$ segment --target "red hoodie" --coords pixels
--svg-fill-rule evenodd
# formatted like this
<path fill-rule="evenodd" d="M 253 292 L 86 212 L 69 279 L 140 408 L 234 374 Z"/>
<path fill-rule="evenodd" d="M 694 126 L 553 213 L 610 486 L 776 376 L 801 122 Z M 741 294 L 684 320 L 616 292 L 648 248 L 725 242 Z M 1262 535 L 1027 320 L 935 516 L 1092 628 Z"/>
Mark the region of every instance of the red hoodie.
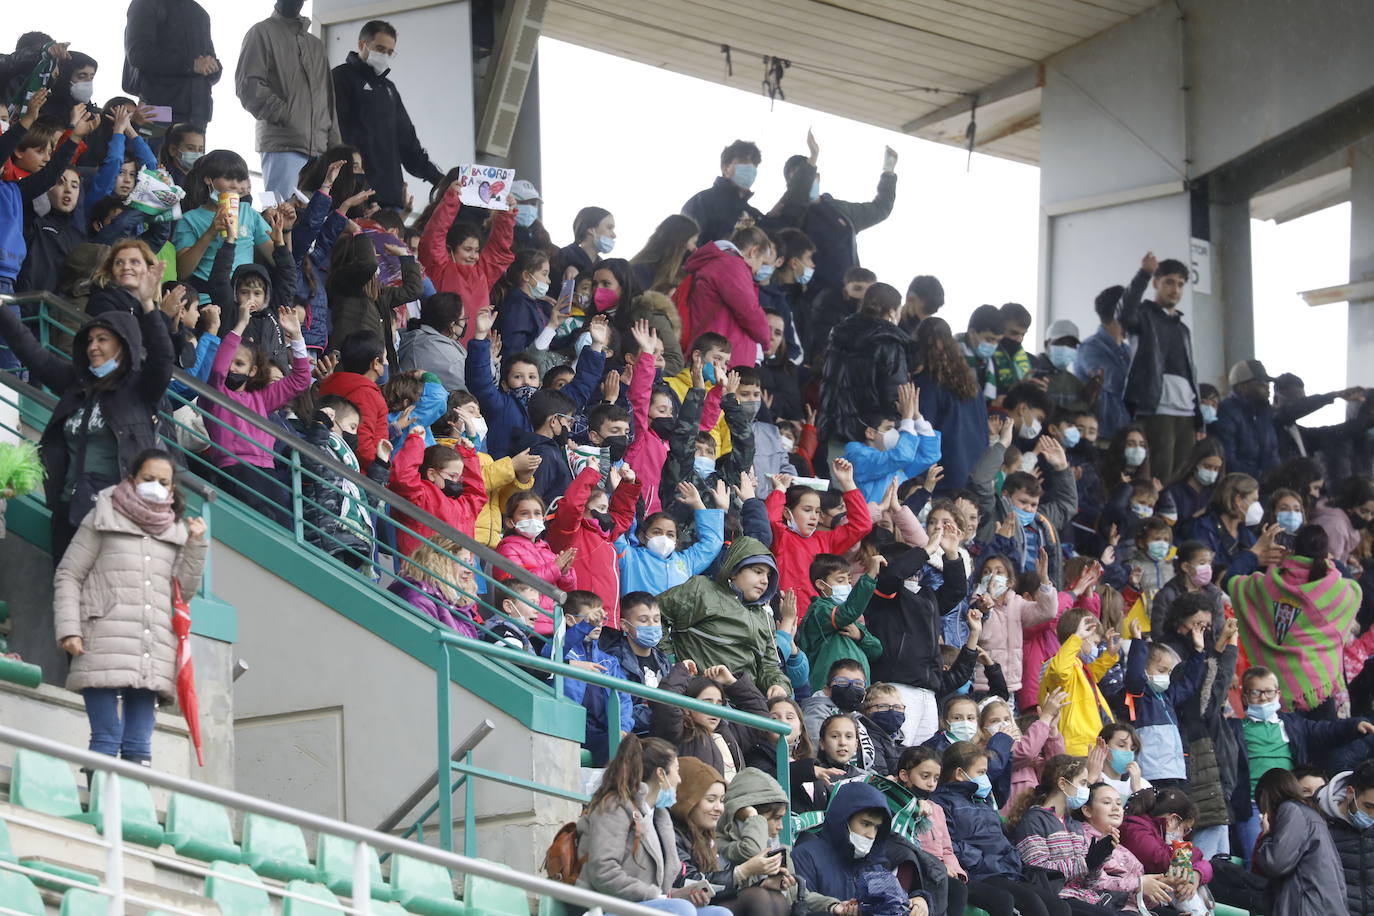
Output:
<path fill-rule="evenodd" d="M 408 434 L 400 450 L 395 454 L 388 484 L 389 489 L 468 536 L 473 536 L 476 519 L 487 501 L 485 484 L 478 455 L 464 440 L 458 440 L 456 448 L 463 461 L 463 492 L 457 497 L 446 496 L 441 488 L 424 477 L 420 470 L 426 448 L 423 434 Z M 435 533 L 425 524 L 398 516 L 397 543 L 402 554 L 409 556 L 421 542 L 410 530 L 427 537 Z"/>
<path fill-rule="evenodd" d="M 620 579 L 614 541 L 635 524 L 635 510 L 641 487 L 640 481 L 623 481 L 612 493 L 608 510 L 614 524 L 610 532 L 603 531 L 598 522 L 584 517 L 586 504 L 600 477 L 599 467 L 592 465 L 583 470 L 574 480 L 560 501 L 548 527 L 545 537 L 554 551 L 560 552 L 574 546 L 578 551 L 572 567 L 580 587 L 600 596 L 607 614 L 605 625 L 618 628 L 619 616 Z"/>
<path fill-rule="evenodd" d="M 796 594 L 799 622 L 803 619 L 816 592 L 809 576 L 810 564 L 817 554 L 826 553 L 842 555 L 872 530 L 871 515 L 861 490 L 857 487 L 842 493 L 847 515 L 845 524 L 833 530 L 817 528 L 810 537 L 805 537 L 788 527 L 783 518 L 785 492 L 775 489 L 766 500 L 773 536 L 772 552 L 777 562 L 780 592 L 792 589 Z"/>
<path fill-rule="evenodd" d="M 515 214 L 508 210 L 495 212 L 489 237 L 475 265 L 461 265 L 451 259 L 446 242 L 447 233 L 458 217 L 461 204 L 454 184 L 452 192 L 444 192 L 422 235 L 419 248 L 419 260 L 437 291 L 457 293 L 461 297 L 468 320 L 464 343 L 471 339 L 475 329 L 474 317 L 479 310 L 490 305 L 492 286 L 513 261 L 512 244 Z"/>
<path fill-rule="evenodd" d="M 758 362 L 759 347 L 769 344 L 771 331 L 765 314 L 759 303 L 758 290 L 747 262 L 733 246 L 722 248 L 714 241 L 699 247 L 687 260 L 685 270 L 692 275 L 684 328 L 689 328 L 692 340 L 707 332 L 715 332 L 727 338 L 731 344 L 730 367 L 753 366 Z"/>
<path fill-rule="evenodd" d="M 388 413 L 385 399 L 375 381 L 357 373 L 336 371 L 328 376 L 319 386 L 320 395 L 338 395 L 353 403 L 360 413 L 360 421 L 358 429 L 358 443 L 355 451 L 361 470 L 365 472 L 375 460 L 377 443 L 388 434 Z"/>

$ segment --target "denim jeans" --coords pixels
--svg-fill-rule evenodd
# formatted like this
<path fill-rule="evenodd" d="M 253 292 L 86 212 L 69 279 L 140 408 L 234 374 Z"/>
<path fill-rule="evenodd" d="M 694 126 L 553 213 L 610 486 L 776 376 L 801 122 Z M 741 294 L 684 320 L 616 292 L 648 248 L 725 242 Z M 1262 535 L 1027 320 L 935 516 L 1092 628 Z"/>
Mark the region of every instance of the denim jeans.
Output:
<path fill-rule="evenodd" d="M 696 907 L 689 900 L 665 897 L 641 902 L 640 905 L 679 916 L 729 916 L 730 911 L 724 907 L 714 906 Z"/>
<path fill-rule="evenodd" d="M 274 192 L 282 202 L 289 199 L 298 185 L 299 172 L 309 160 L 306 155 L 295 152 L 266 152 L 261 154 L 264 189 Z"/>
<path fill-rule="evenodd" d="M 17 369 L 21 364 L 10 348 L 6 346 L 4 337 L 0 335 L 0 370 Z M 9 277 L 0 277 L 0 294 L 14 294 L 14 283 Z M 16 317 L 20 317 L 20 309 L 18 305 L 8 305 L 4 307 L 10 310 Z"/>
<path fill-rule="evenodd" d="M 134 688 L 87 688 L 82 694 L 91 728 L 90 751 L 140 762 L 151 761 L 151 739 L 155 721 L 156 695 L 153 691 Z M 122 711 L 120 705 L 121 696 L 123 701 Z"/>
<path fill-rule="evenodd" d="M 1251 808 L 1251 816 L 1246 820 L 1236 825 L 1237 838 L 1240 845 L 1239 855 L 1243 858 L 1246 869 L 1250 869 L 1253 850 L 1260 833 L 1260 813 L 1257 805 L 1252 799 Z"/>

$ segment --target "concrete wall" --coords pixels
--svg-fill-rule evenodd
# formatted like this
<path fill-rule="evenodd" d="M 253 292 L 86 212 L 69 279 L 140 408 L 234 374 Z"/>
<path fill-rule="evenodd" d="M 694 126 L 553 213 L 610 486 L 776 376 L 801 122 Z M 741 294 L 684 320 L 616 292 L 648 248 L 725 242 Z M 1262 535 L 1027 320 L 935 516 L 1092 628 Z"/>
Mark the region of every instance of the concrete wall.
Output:
<path fill-rule="evenodd" d="M 355 0 L 314 0 L 312 18 L 323 25 L 320 34 L 325 43 L 331 67 L 343 62 L 350 51 L 356 50 L 358 30 L 364 22 L 374 18 L 388 20 L 398 31 L 397 53 L 390 79 L 396 84 L 420 139 L 433 161 L 441 170 L 473 161 L 475 128 L 472 81 L 470 10 L 467 1 L 429 4 L 388 2 L 360 4 Z M 416 213 L 423 209 L 432 187 L 407 173 L 406 178 L 415 200 Z"/>
<path fill-rule="evenodd" d="M 1374 279 L 1374 137 L 1357 144 L 1353 149 L 1351 193 L 1350 283 Z M 1348 313 L 1347 360 L 1347 380 L 1353 385 L 1368 380 L 1369 355 L 1374 352 L 1374 299 L 1350 303 Z"/>
<path fill-rule="evenodd" d="M 235 685 L 238 789 L 364 826 L 375 826 L 436 767 L 434 671 L 222 545 L 216 555 L 217 591 L 240 610 L 238 652 L 251 668 Z M 481 718 L 490 718 L 497 727 L 474 755 L 477 765 L 514 776 L 578 787 L 578 748 L 576 743 L 535 734 L 498 709 L 452 687 L 452 734 L 455 745 Z M 476 800 L 483 833 L 478 845 L 481 855 L 521 868 L 534 869 L 555 829 L 576 815 L 576 806 L 515 789 L 479 782 Z M 455 798 L 455 812 L 462 812 L 462 793 Z M 510 825 L 535 828 L 508 831 Z"/>

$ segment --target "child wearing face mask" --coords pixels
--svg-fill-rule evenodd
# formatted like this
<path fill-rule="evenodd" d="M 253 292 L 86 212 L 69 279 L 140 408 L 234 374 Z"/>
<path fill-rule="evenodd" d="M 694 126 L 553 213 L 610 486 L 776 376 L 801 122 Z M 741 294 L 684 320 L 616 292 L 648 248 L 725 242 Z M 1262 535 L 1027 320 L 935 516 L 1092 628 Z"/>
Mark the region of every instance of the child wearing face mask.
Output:
<path fill-rule="evenodd" d="M 306 540 L 355 569 L 361 568 L 370 562 L 375 531 L 375 516 L 370 510 L 368 501 L 353 483 L 326 464 L 318 464 L 302 454 L 303 467 L 310 473 L 302 475 Z M 306 441 L 329 454 L 341 465 L 356 473 L 360 472 L 358 461 L 349 440 L 356 440 L 360 412 L 349 400 L 337 395 L 325 395 L 316 404 L 316 411 L 305 430 Z M 379 446 L 378 457 L 368 469 L 367 476 L 379 485 L 386 485 L 390 471 L 390 442 Z"/>
<path fill-rule="evenodd" d="M 979 644 L 1002 669 L 1008 689 L 1013 692 L 1021 690 L 1023 683 L 1023 649 L 1025 628 L 1039 625 L 1052 620 L 1058 615 L 1058 593 L 1048 576 L 1049 557 L 1042 548 L 1034 571 L 1040 582 L 1033 601 L 1022 598 L 1013 588 L 1018 574 L 1009 558 L 1001 555 L 985 556 L 974 595 L 988 598 L 983 607 L 984 623 Z M 974 690 L 988 690 L 988 684 L 985 676 L 980 672 L 975 674 Z"/>
<path fill-rule="evenodd" d="M 1142 745 L 1139 735 L 1131 725 L 1124 722 L 1115 722 L 1104 726 L 1099 735 L 1099 746 L 1105 743 L 1107 756 L 1103 763 L 1101 781 L 1118 792 L 1123 805 L 1135 794 L 1152 786 L 1151 782 L 1143 777 L 1139 761 Z"/>
<path fill-rule="evenodd" d="M 456 449 L 441 445 L 424 446 L 424 427 L 417 424 L 410 429 L 403 444 L 394 456 L 393 469 L 388 485 L 389 489 L 465 534 L 472 535 L 476 518 L 486 502 L 486 490 L 476 452 L 465 442 L 459 442 Z M 421 521 L 397 517 L 397 545 L 402 554 L 409 555 L 420 543 L 419 538 L 432 536 L 434 531 Z"/>
<path fill-rule="evenodd" d="M 919 391 L 908 381 L 897 387 L 897 411 L 895 415 L 877 412 L 864 417 L 864 440 L 846 443 L 844 456 L 854 467 L 855 480 L 868 502 L 879 502 L 890 483 L 923 475 L 930 466 L 939 460 L 941 437 L 921 415 L 919 408 Z"/>
<path fill-rule="evenodd" d="M 809 576 L 816 593 L 798 630 L 796 641 L 811 663 L 811 690 L 819 692 L 825 687 L 826 674 L 834 663 L 842 658 L 858 662 L 866 682 L 870 679 L 869 660 L 882 654 L 882 645 L 861 620 L 876 586 L 876 577 L 886 562 L 879 554 L 870 557 L 865 574 L 852 584 L 848 562 L 838 555 L 821 552 L 811 561 Z"/>
<path fill-rule="evenodd" d="M 1088 802 L 1090 795 L 1087 765 L 1082 757 L 1058 755 L 1045 762 L 1042 776 L 1035 788 L 1020 797 L 1008 817 L 1009 828 L 1024 868 L 1040 869 L 1074 916 L 1117 912 L 1109 904 L 1111 896 L 1092 887 L 1091 875 L 1103 866 L 1116 846 L 1112 837 L 1100 837 L 1090 843 L 1084 832 L 1082 823 L 1073 815 Z"/>
<path fill-rule="evenodd" d="M 1050 660 L 1041 679 L 1038 693 L 1041 699 L 1054 689 L 1063 689 L 1067 696 L 1067 702 L 1061 713 L 1060 730 L 1064 737 L 1066 749 L 1071 754 L 1085 754 L 1095 740 L 1103 722 L 1113 720 L 1112 710 L 1097 684 L 1118 661 L 1118 639 L 1114 631 L 1109 630 L 1104 634 L 1100 621 L 1084 608 L 1072 608 L 1064 614 L 1056 626 L 1061 648 Z M 1105 640 L 1108 650 L 1094 658 L 1096 647 Z"/>
<path fill-rule="evenodd" d="M 1195 697 L 1202 684 L 1206 669 L 1207 653 L 1196 651 L 1183 663 L 1173 648 L 1162 642 L 1152 642 L 1142 637 L 1140 624 L 1134 620 L 1129 623 L 1130 642 L 1125 680 L 1127 698 L 1125 702 L 1130 722 L 1139 738 L 1139 769 L 1143 778 L 1156 785 L 1187 788 L 1187 772 L 1184 760 L 1184 744 L 1178 721 L 1177 706 Z M 1196 631 L 1200 640 L 1202 630 Z"/>
<path fill-rule="evenodd" d="M 382 393 L 387 405 L 388 436 L 395 446 L 407 433 L 410 426 L 419 425 L 425 428 L 425 442 L 426 446 L 437 444 L 431 428 L 448 410 L 448 395 L 437 377 L 432 373 L 411 370 L 394 373 L 382 387 Z"/>
<path fill-rule="evenodd" d="M 215 257 L 232 229 L 237 227 L 233 268 L 253 262 L 255 252 L 269 262 L 274 258 L 270 226 L 252 205 L 247 164 L 236 152 L 221 149 L 209 152 L 199 159 L 187 177 L 186 196 L 181 203 L 183 215 L 173 230 L 172 243 L 177 250 L 177 270 L 179 276 L 193 276 L 208 282 Z M 221 202 L 233 200 L 221 195 L 238 195 L 237 213 Z M 203 294 L 202 301 L 209 301 L 209 297 Z"/>
<path fill-rule="evenodd" d="M 782 588 L 796 591 L 799 603 L 808 607 L 817 593 L 808 574 L 811 560 L 818 553 L 843 554 L 859 542 L 872 528 L 872 521 L 863 493 L 856 486 L 851 463 L 841 457 L 832 462 L 831 483 L 843 492 L 846 512 L 846 523 L 832 530 L 819 530 L 820 498 L 816 491 L 805 486 L 791 484 L 791 478 L 781 475 L 775 481 L 775 489 L 766 500 L 772 527 L 774 552 L 777 557 Z"/>
<path fill-rule="evenodd" d="M 599 598 L 592 592 L 575 589 L 569 590 L 563 604 L 564 619 L 567 628 L 564 636 L 562 661 L 574 666 L 624 679 L 618 660 L 600 649 L 598 642 L 605 620 L 605 611 Z M 583 706 L 586 711 L 586 736 L 582 745 L 592 753 L 593 766 L 605 767 L 608 759 L 610 721 L 608 707 L 611 702 L 619 702 L 621 738 L 629 735 L 634 723 L 631 696 L 619 690 L 614 700 L 610 690 L 570 678 L 564 678 L 564 695 Z M 542 646 L 541 655 L 549 658 L 554 644 L 551 639 Z"/>
<path fill-rule="evenodd" d="M 634 524 L 636 504 L 640 493 L 640 485 L 628 467 L 611 470 L 610 492 L 599 487 L 600 469 L 594 465 L 586 468 L 575 478 L 559 502 L 548 526 L 546 538 L 554 551 L 575 550 L 576 554 L 572 569 L 581 587 L 599 596 L 606 611 L 606 623 L 613 628 L 619 625 L 620 596 L 623 592 L 615 544 Z"/>
<path fill-rule="evenodd" d="M 658 594 L 706 571 L 719 552 L 724 540 L 725 507 L 713 498 L 713 505 L 708 508 L 695 487 L 685 483 L 679 484 L 679 498 L 692 508 L 696 541 L 681 547 L 681 532 L 675 519 L 667 512 L 655 512 L 645 517 L 631 535 L 627 530 L 617 541 L 621 592 L 643 591 Z"/>
<path fill-rule="evenodd" d="M 1187 840 L 1198 817 L 1198 808 L 1182 790 L 1174 788 L 1153 788 L 1142 791 L 1132 798 L 1120 828 L 1121 842 L 1140 862 L 1148 874 L 1167 875 L 1171 880 L 1176 906 L 1183 907 L 1200 889 L 1212 881 L 1214 864 L 1203 853 L 1200 846 Z M 1182 869 L 1174 865 L 1176 849 L 1187 849 L 1192 868 Z"/>
<path fill-rule="evenodd" d="M 515 221 L 515 201 L 505 210 L 477 211 L 477 220 L 491 216 L 491 232 L 484 246 L 475 225 L 457 222 L 461 206 L 458 182 L 454 181 L 437 191 L 438 203 L 427 224 L 420 243 L 419 260 L 438 291 L 458 293 L 468 308 L 468 337 L 473 336 L 476 313 L 490 302 L 492 286 L 515 259 L 511 247 Z"/>
<path fill-rule="evenodd" d="M 512 495 L 504 507 L 503 518 L 506 534 L 496 548 L 500 554 L 539 578 L 565 591 L 577 588 L 577 578 L 572 566 L 577 550 L 570 548 L 556 554 L 542 537 L 545 530 L 546 503 L 536 492 L 526 491 Z M 554 629 L 552 617 L 555 602 L 547 596 L 541 596 L 539 603 L 544 612 L 533 624 L 535 632 L 543 636 L 551 636 Z M 499 570 L 495 572 L 498 579 L 503 578 Z"/>
<path fill-rule="evenodd" d="M 1009 784 L 1004 794 L 1003 812 L 1007 814 L 1023 792 L 1034 788 L 1042 776 L 1045 761 L 1064 752 L 1063 738 L 1058 729 L 1060 712 L 1066 700 L 1065 691 L 1057 690 L 1047 695 L 1039 705 L 1039 715 L 1028 715 L 1014 721 L 1007 705 L 994 700 L 985 706 L 980 717 L 982 741 L 986 742 L 996 730 L 1005 731 L 1015 739 L 1012 748 L 1012 765 Z"/>
<path fill-rule="evenodd" d="M 1135 537 L 1135 551 L 1128 564 L 1128 581 L 1137 592 L 1146 595 L 1153 595 L 1173 577 L 1172 550 L 1173 539 L 1172 528 L 1165 520 L 1156 516 L 1144 520 L 1140 525 Z M 1108 584 L 1115 584 L 1109 575 Z"/>

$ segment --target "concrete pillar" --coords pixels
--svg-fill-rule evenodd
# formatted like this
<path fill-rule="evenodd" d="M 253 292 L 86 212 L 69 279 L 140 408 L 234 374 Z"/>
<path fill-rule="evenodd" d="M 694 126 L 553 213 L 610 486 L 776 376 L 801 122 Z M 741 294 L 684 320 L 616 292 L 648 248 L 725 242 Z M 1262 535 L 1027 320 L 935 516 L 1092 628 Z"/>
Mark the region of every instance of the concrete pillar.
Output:
<path fill-rule="evenodd" d="M 1353 145 L 1352 151 L 1350 260 L 1350 282 L 1374 279 L 1374 136 Z M 1351 384 L 1367 384 L 1369 380 L 1368 366 L 1374 361 L 1374 299 L 1349 303 L 1347 346 L 1347 381 Z"/>
<path fill-rule="evenodd" d="M 1224 377 L 1232 364 L 1255 355 L 1255 326 L 1253 308 L 1253 275 L 1250 227 L 1250 200 L 1246 199 L 1215 203 L 1211 207 L 1211 245 L 1213 254 L 1211 307 L 1215 309 L 1217 320 L 1213 328 L 1204 328 L 1202 322 L 1194 320 L 1195 347 L 1198 335 L 1211 329 L 1221 344 L 1202 348 L 1211 358 L 1210 362 L 1199 359 L 1199 381 L 1215 383 L 1225 392 Z M 1205 298 L 1195 293 L 1194 301 L 1200 303 Z"/>

